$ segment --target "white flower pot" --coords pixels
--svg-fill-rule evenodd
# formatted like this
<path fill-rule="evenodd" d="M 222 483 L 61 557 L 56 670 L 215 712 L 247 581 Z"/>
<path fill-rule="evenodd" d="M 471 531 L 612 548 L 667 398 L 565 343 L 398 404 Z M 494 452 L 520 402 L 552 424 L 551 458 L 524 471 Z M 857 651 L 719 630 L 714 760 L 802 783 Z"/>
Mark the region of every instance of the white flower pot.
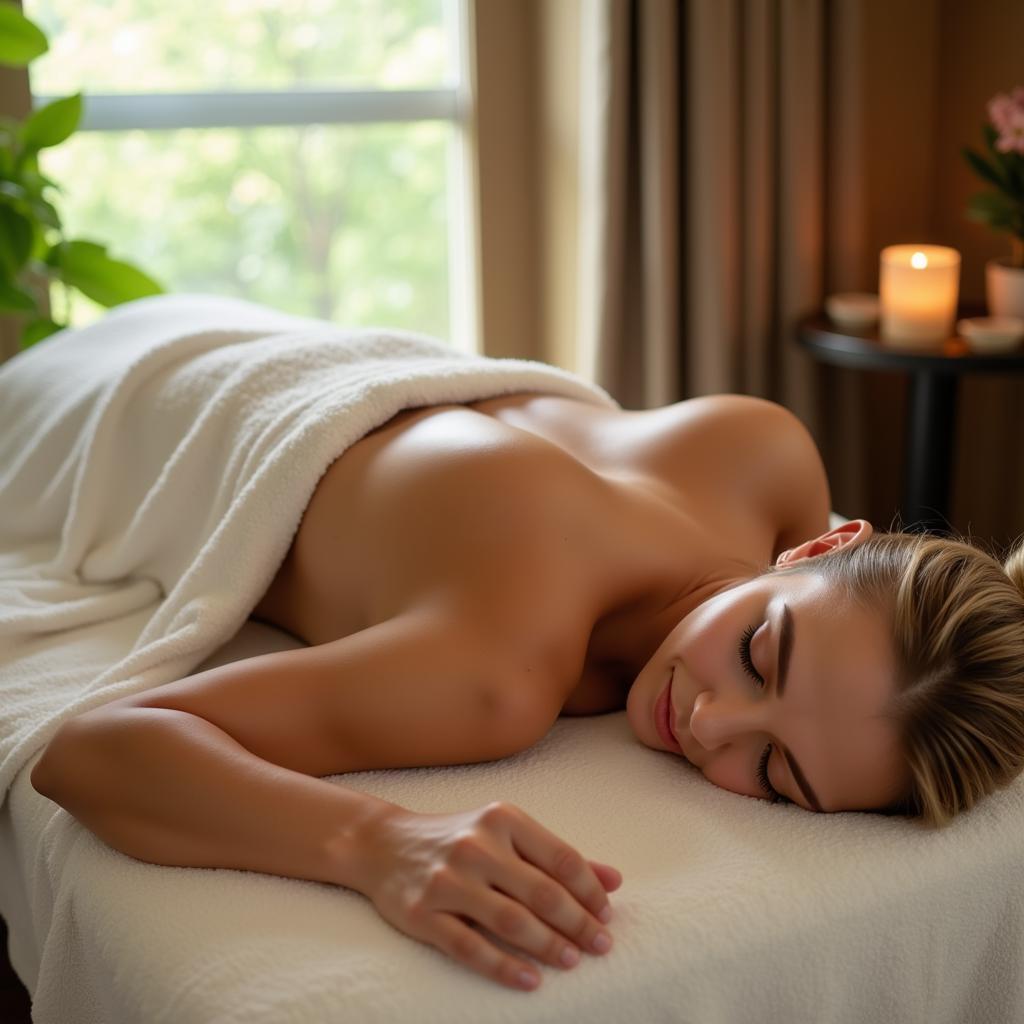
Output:
<path fill-rule="evenodd" d="M 1014 316 L 1024 318 L 1024 268 L 1009 266 L 1006 260 L 993 259 L 986 262 L 986 294 L 988 309 L 991 316 Z"/>

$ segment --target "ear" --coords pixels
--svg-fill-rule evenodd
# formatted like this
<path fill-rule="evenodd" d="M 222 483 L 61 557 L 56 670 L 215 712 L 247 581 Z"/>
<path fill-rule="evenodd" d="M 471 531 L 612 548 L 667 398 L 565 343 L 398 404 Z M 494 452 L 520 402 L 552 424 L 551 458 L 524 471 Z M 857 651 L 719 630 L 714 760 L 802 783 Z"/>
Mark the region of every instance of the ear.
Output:
<path fill-rule="evenodd" d="M 796 547 L 782 552 L 776 559 L 776 565 L 788 565 L 800 560 L 813 557 L 848 545 L 857 545 L 867 540 L 873 533 L 873 527 L 866 519 L 856 519 L 833 528 L 817 537 L 804 542 Z"/>

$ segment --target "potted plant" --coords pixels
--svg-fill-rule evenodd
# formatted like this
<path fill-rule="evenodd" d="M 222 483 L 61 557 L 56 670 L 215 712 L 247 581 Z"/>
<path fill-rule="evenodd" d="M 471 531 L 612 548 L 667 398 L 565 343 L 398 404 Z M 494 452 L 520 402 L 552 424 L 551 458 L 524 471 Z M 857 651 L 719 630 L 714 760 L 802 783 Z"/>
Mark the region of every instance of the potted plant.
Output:
<path fill-rule="evenodd" d="M 990 313 L 994 316 L 1024 316 L 1024 87 L 1016 87 L 1011 94 L 997 94 L 988 103 L 989 122 L 982 126 L 990 160 L 964 146 L 963 154 L 973 170 L 996 189 L 971 196 L 967 211 L 969 218 L 1011 235 L 1011 259 L 993 259 L 986 263 L 986 295 Z"/>
<path fill-rule="evenodd" d="M 133 265 L 109 257 L 104 245 L 94 240 L 65 238 L 58 213 L 48 196 L 49 190 L 64 191 L 59 185 L 39 172 L 38 155 L 40 150 L 64 142 L 76 129 L 82 114 L 82 93 L 55 100 L 30 114 L 23 122 L 0 116 L 0 314 L 13 314 L 21 319 L 20 346 L 24 349 L 69 325 L 55 320 L 49 309 L 50 287 L 59 281 L 65 291 L 63 309 L 68 311 L 68 290 L 75 288 L 105 308 L 165 290 L 156 281 Z M 0 64 L 23 68 L 50 48 L 43 31 L 12 3 L 0 1 Z"/>

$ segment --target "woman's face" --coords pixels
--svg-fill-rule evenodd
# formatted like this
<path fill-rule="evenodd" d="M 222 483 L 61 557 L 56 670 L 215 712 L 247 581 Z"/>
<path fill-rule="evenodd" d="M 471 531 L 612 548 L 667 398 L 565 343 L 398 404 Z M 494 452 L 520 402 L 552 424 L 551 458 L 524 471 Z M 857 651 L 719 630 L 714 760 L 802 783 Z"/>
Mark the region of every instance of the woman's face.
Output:
<path fill-rule="evenodd" d="M 681 753 L 661 737 L 654 716 L 659 696 L 670 686 L 672 725 L 684 756 L 716 785 L 739 794 L 774 799 L 758 779 L 761 766 L 772 789 L 787 800 L 817 811 L 872 810 L 888 805 L 902 794 L 910 777 L 900 758 L 894 726 L 878 716 L 888 702 L 895 676 L 891 644 L 884 618 L 856 605 L 812 571 L 783 576 L 760 576 L 719 593 L 696 607 L 677 624 L 634 681 L 627 700 L 627 717 L 637 737 L 651 748 Z"/>

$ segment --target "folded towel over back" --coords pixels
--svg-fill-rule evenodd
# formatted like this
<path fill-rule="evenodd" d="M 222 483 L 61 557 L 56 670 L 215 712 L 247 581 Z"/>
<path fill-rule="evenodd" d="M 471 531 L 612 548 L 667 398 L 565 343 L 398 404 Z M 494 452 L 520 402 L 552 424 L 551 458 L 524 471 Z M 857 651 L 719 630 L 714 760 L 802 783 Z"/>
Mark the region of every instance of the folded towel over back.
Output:
<path fill-rule="evenodd" d="M 0 806 L 18 769 L 71 717 L 111 700 L 181 678 L 235 634 L 275 577 L 322 473 L 354 442 L 405 408 L 472 401 L 515 392 L 548 392 L 615 409 L 619 404 L 602 389 L 556 367 L 528 360 L 495 359 L 463 353 L 430 336 L 398 329 L 344 329 L 324 321 L 282 314 L 247 301 L 199 295 L 161 295 L 124 304 L 87 328 L 60 332 L 0 367 Z M 75 637 L 102 624 L 105 659 L 83 658 Z"/>

